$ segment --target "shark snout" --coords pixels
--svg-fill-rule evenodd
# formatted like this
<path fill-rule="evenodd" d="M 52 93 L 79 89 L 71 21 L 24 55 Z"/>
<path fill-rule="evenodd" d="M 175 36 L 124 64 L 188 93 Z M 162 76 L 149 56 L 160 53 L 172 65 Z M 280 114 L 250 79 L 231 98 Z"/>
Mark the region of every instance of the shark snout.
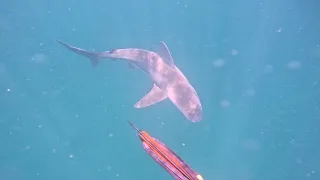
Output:
<path fill-rule="evenodd" d="M 186 114 L 187 118 L 193 122 L 200 122 L 202 120 L 203 116 L 202 109 L 201 105 L 197 105 L 197 107 L 193 109 L 190 109 L 187 114 L 187 116 Z"/>

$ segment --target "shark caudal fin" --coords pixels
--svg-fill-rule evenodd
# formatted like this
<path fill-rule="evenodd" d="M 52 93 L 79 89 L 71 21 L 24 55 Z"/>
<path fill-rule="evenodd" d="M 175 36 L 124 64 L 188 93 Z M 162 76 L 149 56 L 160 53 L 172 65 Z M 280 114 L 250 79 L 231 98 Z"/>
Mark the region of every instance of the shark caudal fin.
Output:
<path fill-rule="evenodd" d="M 74 47 L 63 42 L 59 40 L 56 40 L 56 41 L 64 46 L 68 49 L 76 53 L 86 57 L 90 59 L 91 61 L 92 66 L 95 67 L 97 66 L 99 59 L 99 54 L 101 53 L 90 51 L 89 51 L 75 47 Z"/>
<path fill-rule="evenodd" d="M 167 96 L 166 92 L 162 90 L 157 86 L 154 83 L 153 87 L 148 94 L 147 94 L 133 106 L 136 108 L 143 108 L 149 106 L 150 106 L 157 103 L 162 101 L 167 98 Z"/>

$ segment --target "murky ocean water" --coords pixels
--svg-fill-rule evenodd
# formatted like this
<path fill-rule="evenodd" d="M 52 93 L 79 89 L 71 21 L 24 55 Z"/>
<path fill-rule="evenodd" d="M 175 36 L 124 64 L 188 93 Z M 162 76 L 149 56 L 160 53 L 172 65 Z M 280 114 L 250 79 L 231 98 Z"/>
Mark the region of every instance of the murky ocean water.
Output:
<path fill-rule="evenodd" d="M 151 1 L 147 0 L 129 1 L 77 1 L 73 0 L 43 1 L 36 0 L 24 1 L 8 1 L 2 0 L 0 9 L 0 180 L 90 180 L 124 180 L 149 179 L 158 180 L 173 179 L 170 175 L 154 162 L 143 149 L 135 131 L 128 125 L 127 120 L 164 142 L 207 180 L 296 180 L 307 179 L 318 180 L 320 171 L 319 121 L 320 117 L 320 46 L 319 3 L 315 1 L 282 0 L 278 1 L 221 1 L 190 1 Z M 151 89 L 153 84 L 150 78 L 140 69 L 132 69 L 123 61 L 103 61 L 94 69 L 88 60 L 67 50 L 57 43 L 56 38 L 72 45 L 89 50 L 102 51 L 112 48 L 139 48 L 151 50 L 162 40 L 166 43 L 173 57 L 174 61 L 198 92 L 203 108 L 203 120 L 199 123 L 190 123 L 168 99 L 145 109 L 136 109 L 132 106 Z"/>

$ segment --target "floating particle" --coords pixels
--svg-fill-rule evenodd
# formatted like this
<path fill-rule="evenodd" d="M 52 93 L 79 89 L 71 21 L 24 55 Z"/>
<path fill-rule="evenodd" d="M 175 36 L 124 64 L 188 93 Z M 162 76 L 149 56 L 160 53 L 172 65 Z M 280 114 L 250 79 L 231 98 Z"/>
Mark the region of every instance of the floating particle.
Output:
<path fill-rule="evenodd" d="M 251 138 L 246 139 L 243 143 L 243 146 L 246 150 L 251 151 L 258 151 L 261 147 L 260 142 L 258 140 Z"/>
<path fill-rule="evenodd" d="M 218 60 L 214 60 L 212 63 L 213 66 L 217 68 L 223 67 L 225 65 L 225 61 L 222 59 L 216 59 Z"/>
<path fill-rule="evenodd" d="M 47 61 L 47 58 L 45 54 L 39 53 L 37 53 L 33 55 L 31 59 L 32 64 L 33 63 L 37 63 L 38 64 L 43 63 Z M 42 43 L 38 44 L 41 46 L 42 46 Z"/>
<path fill-rule="evenodd" d="M 302 160 L 299 158 L 297 158 L 296 161 L 297 164 L 302 164 Z"/>
<path fill-rule="evenodd" d="M 224 108 L 228 108 L 230 106 L 230 102 L 227 100 L 221 100 L 220 102 L 220 106 Z"/>
<path fill-rule="evenodd" d="M 299 61 L 292 61 L 288 63 L 287 66 L 288 68 L 292 70 L 296 70 L 301 68 L 301 65 Z"/>
<path fill-rule="evenodd" d="M 4 64 L 0 62 L 0 74 L 1 74 L 5 73 L 6 69 L 6 68 Z"/>
<path fill-rule="evenodd" d="M 271 65 L 266 65 L 264 71 L 266 74 L 271 74 L 274 70 L 273 66 Z"/>
<path fill-rule="evenodd" d="M 320 44 L 316 45 L 316 47 L 312 50 L 311 55 L 316 58 L 320 58 L 320 45 L 318 45 Z"/>
<path fill-rule="evenodd" d="M 107 166 L 107 170 L 109 171 L 113 168 L 110 166 L 111 165 Z"/>
<path fill-rule="evenodd" d="M 245 92 L 246 95 L 249 96 L 254 96 L 256 93 L 255 89 L 247 89 Z"/>
<path fill-rule="evenodd" d="M 234 56 L 238 54 L 238 51 L 234 49 L 232 49 L 231 54 Z"/>
<path fill-rule="evenodd" d="M 279 33 L 282 32 L 282 28 L 280 28 L 275 32 Z"/>

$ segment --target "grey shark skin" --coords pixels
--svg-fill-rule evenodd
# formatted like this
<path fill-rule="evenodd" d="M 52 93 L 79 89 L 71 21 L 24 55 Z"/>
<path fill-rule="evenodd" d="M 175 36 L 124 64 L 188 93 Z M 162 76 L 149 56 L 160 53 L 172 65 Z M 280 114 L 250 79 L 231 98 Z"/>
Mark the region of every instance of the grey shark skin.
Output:
<path fill-rule="evenodd" d="M 160 41 L 160 49 L 156 52 L 136 48 L 114 49 L 102 52 L 97 52 L 89 51 L 71 46 L 61 41 L 56 40 L 61 44 L 72 51 L 90 59 L 93 66 L 95 67 L 101 59 L 119 59 L 126 60 L 145 71 L 150 77 L 153 80 L 154 84 L 150 92 L 146 95 L 133 106 L 136 108 L 142 108 L 150 106 L 169 98 L 173 103 L 184 115 L 187 119 L 193 122 L 198 122 L 202 120 L 202 106 L 197 93 L 188 80 L 174 63 L 170 53 L 165 43 Z"/>

